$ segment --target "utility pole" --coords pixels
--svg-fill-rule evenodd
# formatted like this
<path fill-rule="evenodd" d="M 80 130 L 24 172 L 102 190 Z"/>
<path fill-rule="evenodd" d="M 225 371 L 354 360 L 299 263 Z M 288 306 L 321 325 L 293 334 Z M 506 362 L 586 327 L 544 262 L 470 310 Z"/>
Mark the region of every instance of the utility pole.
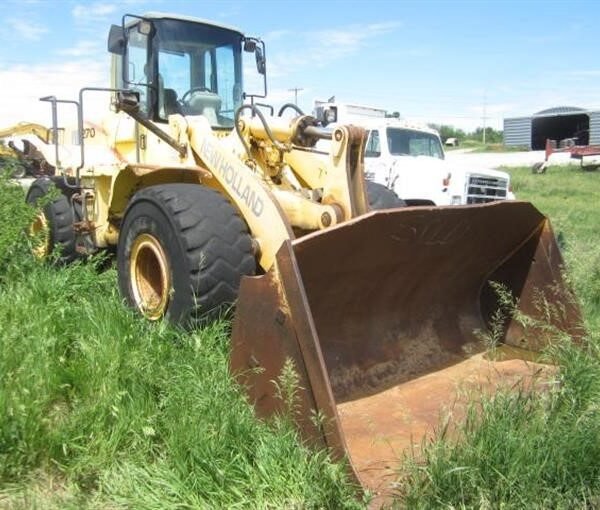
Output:
<path fill-rule="evenodd" d="M 287 89 L 289 90 L 287 91 L 294 92 L 294 98 L 295 96 L 294 103 L 297 107 L 297 100 L 298 92 L 303 90 L 305 89 L 301 88 L 296 87 L 294 88 Z"/>

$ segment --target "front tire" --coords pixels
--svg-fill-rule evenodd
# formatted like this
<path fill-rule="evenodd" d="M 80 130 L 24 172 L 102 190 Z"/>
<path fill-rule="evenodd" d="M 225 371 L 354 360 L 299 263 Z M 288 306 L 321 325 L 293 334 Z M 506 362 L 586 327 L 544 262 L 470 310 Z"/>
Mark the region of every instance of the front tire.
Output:
<path fill-rule="evenodd" d="M 376 210 L 389 209 L 401 207 L 406 207 L 406 203 L 396 195 L 394 191 L 389 189 L 384 185 L 368 180 L 366 182 L 368 201 L 371 210 Z"/>
<path fill-rule="evenodd" d="M 245 224 L 228 201 L 222 195 L 211 189 L 191 184 L 166 184 L 146 188 L 134 196 L 126 212 L 119 237 L 117 256 L 120 291 L 129 304 L 152 321 L 165 317 L 177 324 L 189 326 L 201 320 L 215 319 L 235 301 L 242 276 L 255 274 L 256 264 L 252 249 L 252 243 Z"/>

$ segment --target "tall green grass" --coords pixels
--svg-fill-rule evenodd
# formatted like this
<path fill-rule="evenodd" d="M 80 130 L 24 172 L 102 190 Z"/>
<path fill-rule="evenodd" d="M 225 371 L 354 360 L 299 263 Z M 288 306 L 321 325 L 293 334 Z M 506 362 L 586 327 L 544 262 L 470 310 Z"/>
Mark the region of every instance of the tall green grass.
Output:
<path fill-rule="evenodd" d="M 267 423 L 256 419 L 241 390 L 228 376 L 228 323 L 222 322 L 189 334 L 163 324 L 148 324 L 123 307 L 116 290 L 116 273 L 100 260 L 58 268 L 31 258 L 25 232 L 34 212 L 24 205 L 23 190 L 0 178 L 0 508 L 364 508 L 341 465 L 333 463 L 325 453 L 307 450 L 284 417 Z M 525 168 L 511 171 L 518 198 L 530 200 L 551 218 L 565 251 L 569 274 L 581 300 L 590 334 L 583 346 L 560 343 L 552 354 L 561 366 L 554 382 L 544 393 L 515 392 L 475 403 L 459 431 L 460 441 L 443 438 L 428 445 L 423 458 L 404 471 L 397 506 L 411 508 L 589 508 L 600 507 L 600 324 L 599 223 L 596 215 L 600 173 L 582 173 L 572 168 L 551 168 L 546 175 L 533 175 Z"/>
<path fill-rule="evenodd" d="M 356 508 L 362 506 L 341 465 L 332 463 L 325 453 L 310 451 L 301 444 L 291 424 L 283 418 L 266 423 L 256 419 L 241 390 L 228 375 L 228 323 L 220 322 L 193 333 L 182 332 L 166 324 L 145 322 L 124 307 L 116 291 L 116 273 L 99 260 L 58 268 L 30 257 L 24 232 L 33 212 L 23 206 L 23 190 L 0 179 L 0 396 L 0 508 Z"/>
<path fill-rule="evenodd" d="M 569 277 L 580 299 L 590 334 L 579 346 L 567 341 L 560 342 L 547 354 L 560 366 L 555 378 L 543 392 L 521 391 L 497 394 L 495 398 L 474 402 L 469 409 L 465 422 L 458 427 L 458 440 L 439 437 L 426 446 L 423 459 L 413 460 L 402 481 L 400 499 L 407 508 L 473 508 L 564 509 L 600 507 L 600 241 L 597 194 L 600 190 L 600 172 L 589 173 L 570 167 L 551 167 L 545 175 L 532 175 L 528 167 L 511 170 L 515 192 L 520 199 L 529 200 L 550 217 L 564 250 Z"/>
<path fill-rule="evenodd" d="M 529 168 L 512 169 L 512 181 L 515 192 L 519 199 L 531 201 L 543 212 L 549 216 L 556 234 L 562 246 L 570 277 L 580 300 L 591 331 L 600 331 L 600 223 L 599 218 L 600 202 L 598 198 L 600 191 L 600 171 L 582 171 L 578 166 L 550 166 L 546 174 L 532 174 Z"/>

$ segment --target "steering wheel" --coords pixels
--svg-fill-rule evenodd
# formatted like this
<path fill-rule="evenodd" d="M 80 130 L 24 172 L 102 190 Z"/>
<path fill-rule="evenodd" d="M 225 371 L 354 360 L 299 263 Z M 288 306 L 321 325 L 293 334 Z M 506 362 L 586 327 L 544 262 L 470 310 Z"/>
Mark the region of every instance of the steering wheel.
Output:
<path fill-rule="evenodd" d="M 184 93 L 180 99 L 181 103 L 187 103 L 189 99 L 189 95 L 190 96 L 195 92 L 208 92 L 213 93 L 209 88 L 200 86 L 198 87 L 193 87 L 188 90 Z"/>

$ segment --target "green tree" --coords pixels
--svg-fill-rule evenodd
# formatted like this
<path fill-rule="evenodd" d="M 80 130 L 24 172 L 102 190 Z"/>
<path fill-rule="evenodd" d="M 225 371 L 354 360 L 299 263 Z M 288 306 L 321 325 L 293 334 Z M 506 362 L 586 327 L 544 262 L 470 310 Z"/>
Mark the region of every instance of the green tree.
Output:
<path fill-rule="evenodd" d="M 490 127 L 485 127 L 485 139 L 486 143 L 503 143 L 503 131 L 494 129 Z M 479 141 L 483 140 L 483 127 L 477 127 L 474 132 L 469 135 L 469 137 Z"/>
<path fill-rule="evenodd" d="M 431 123 L 433 124 L 428 124 L 428 126 L 438 131 L 443 142 L 449 138 L 457 138 L 460 142 L 467 138 L 466 133 L 462 130 L 449 125 L 439 124 L 435 124 Z"/>

